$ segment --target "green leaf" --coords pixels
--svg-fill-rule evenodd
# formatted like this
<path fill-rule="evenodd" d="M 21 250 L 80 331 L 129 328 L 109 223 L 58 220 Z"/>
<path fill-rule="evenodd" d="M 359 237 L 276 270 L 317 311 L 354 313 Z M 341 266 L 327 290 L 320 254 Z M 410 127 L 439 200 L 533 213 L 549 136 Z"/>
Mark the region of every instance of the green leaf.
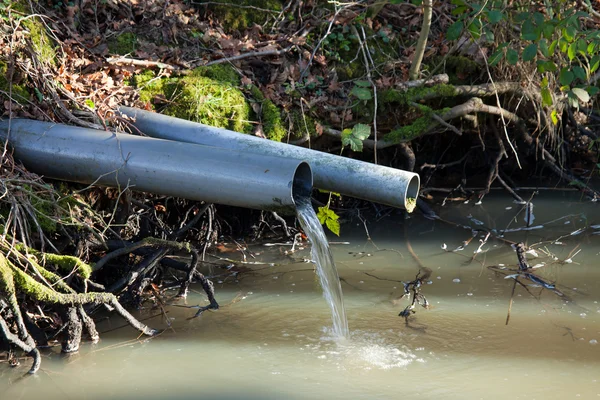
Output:
<path fill-rule="evenodd" d="M 531 20 L 528 20 L 524 22 L 522 26 L 521 37 L 523 40 L 536 41 L 539 37 L 540 33 L 532 22 Z"/>
<path fill-rule="evenodd" d="M 593 55 L 596 47 L 596 43 L 592 42 L 589 45 L 588 43 L 587 50 L 586 48 L 588 54 L 591 55 Z"/>
<path fill-rule="evenodd" d="M 584 39 L 580 39 L 576 42 L 577 44 L 577 51 L 583 55 L 585 56 L 587 52 L 587 43 Z"/>
<path fill-rule="evenodd" d="M 354 81 L 354 83 L 356 86 L 363 87 L 371 87 L 371 83 L 369 81 L 361 80 L 356 80 L 358 81 Z"/>
<path fill-rule="evenodd" d="M 572 82 L 574 78 L 574 76 L 573 72 L 572 72 L 566 68 L 562 68 L 560 72 L 559 79 L 561 85 L 565 86 L 569 86 Z"/>
<path fill-rule="evenodd" d="M 490 10 L 488 14 L 488 18 L 491 24 L 495 24 L 499 22 L 503 19 L 503 13 L 497 10 Z"/>
<path fill-rule="evenodd" d="M 590 100 L 590 96 L 588 92 L 584 89 L 578 88 L 573 88 L 572 91 L 577 97 L 581 102 L 586 103 Z"/>
<path fill-rule="evenodd" d="M 84 102 L 89 108 L 93 110 L 94 108 L 95 110 L 95 103 L 90 99 L 86 99 Z"/>
<path fill-rule="evenodd" d="M 568 48 L 568 41 L 563 38 L 560 38 L 558 43 L 560 51 L 564 53 L 566 53 Z"/>
<path fill-rule="evenodd" d="M 317 216 L 321 224 L 325 224 L 330 231 L 339 236 L 340 231 L 339 216 L 332 210 L 327 206 L 323 207 L 318 207 Z"/>
<path fill-rule="evenodd" d="M 548 42 L 546 39 L 541 39 L 539 42 L 539 48 L 541 52 L 544 57 L 549 57 L 549 53 Z"/>
<path fill-rule="evenodd" d="M 590 73 L 594 73 L 600 66 L 600 55 L 596 55 L 594 56 L 593 56 L 590 62 Z"/>
<path fill-rule="evenodd" d="M 568 42 L 573 42 L 577 33 L 577 32 L 576 28 L 570 26 L 565 29 L 563 29 L 563 35 Z"/>
<path fill-rule="evenodd" d="M 573 43 L 569 45 L 567 53 L 569 60 L 571 61 L 575 58 L 576 54 L 576 45 Z"/>
<path fill-rule="evenodd" d="M 550 91 L 547 87 L 543 87 L 541 91 L 542 101 L 543 106 L 549 107 L 550 106 L 553 104 L 552 96 Z"/>
<path fill-rule="evenodd" d="M 533 17 L 535 24 L 539 26 L 543 25 L 545 18 L 543 14 L 539 12 L 535 12 L 533 15 Z"/>
<path fill-rule="evenodd" d="M 44 97 L 40 90 L 38 88 L 34 88 L 34 92 L 39 102 L 42 102 Z"/>
<path fill-rule="evenodd" d="M 548 50 L 549 52 L 549 54 L 554 54 L 556 47 L 558 43 L 558 40 L 554 40 L 550 45 Z"/>
<path fill-rule="evenodd" d="M 451 14 L 456 16 L 459 15 L 464 14 L 468 9 L 468 7 L 466 6 L 459 6 L 452 10 Z"/>
<path fill-rule="evenodd" d="M 326 225 L 329 230 L 333 233 L 338 236 L 340 235 L 340 224 L 338 220 L 328 219 L 325 222 Z"/>
<path fill-rule="evenodd" d="M 461 35 L 464 28 L 463 20 L 459 20 L 452 24 L 448 29 L 446 35 L 447 39 L 452 41 L 455 40 L 459 39 Z"/>
<path fill-rule="evenodd" d="M 551 119 L 553 124 L 556 125 L 557 125 L 559 120 L 558 119 L 558 113 L 556 109 L 551 111 Z"/>
<path fill-rule="evenodd" d="M 572 69 L 575 77 L 581 80 L 582 81 L 587 81 L 587 75 L 585 71 L 582 67 L 578 66 L 574 66 Z"/>
<path fill-rule="evenodd" d="M 493 66 L 497 64 L 502 58 L 502 57 L 504 54 L 503 48 L 501 48 L 497 50 L 489 57 L 488 62 L 490 66 Z"/>
<path fill-rule="evenodd" d="M 599 88 L 596 86 L 589 86 L 588 85 L 587 90 L 590 95 L 590 96 L 594 96 L 600 92 L 600 88 Z"/>
<path fill-rule="evenodd" d="M 507 62 L 511 65 L 516 65 L 518 61 L 518 55 L 517 51 L 511 48 L 507 50 L 506 56 Z"/>
<path fill-rule="evenodd" d="M 534 43 L 529 45 L 524 49 L 522 56 L 523 61 L 527 62 L 533 60 L 535 57 L 537 53 L 538 45 Z"/>
<path fill-rule="evenodd" d="M 361 152 L 363 148 L 363 141 L 368 138 L 371 132 L 370 126 L 363 124 L 356 124 L 352 130 L 346 128 L 342 133 L 342 142 L 343 146 L 349 145 L 353 151 Z"/>
<path fill-rule="evenodd" d="M 554 34 L 555 28 L 555 26 L 551 23 L 548 22 L 544 23 L 542 27 L 543 35 L 546 39 L 551 40 Z"/>
<path fill-rule="evenodd" d="M 366 101 L 372 99 L 372 93 L 370 89 L 357 86 L 355 86 L 351 91 L 350 93 L 357 97 L 358 99 Z"/>
<path fill-rule="evenodd" d="M 476 39 L 480 38 L 481 36 L 482 23 L 480 19 L 476 17 L 468 27 L 468 30 L 472 36 Z"/>

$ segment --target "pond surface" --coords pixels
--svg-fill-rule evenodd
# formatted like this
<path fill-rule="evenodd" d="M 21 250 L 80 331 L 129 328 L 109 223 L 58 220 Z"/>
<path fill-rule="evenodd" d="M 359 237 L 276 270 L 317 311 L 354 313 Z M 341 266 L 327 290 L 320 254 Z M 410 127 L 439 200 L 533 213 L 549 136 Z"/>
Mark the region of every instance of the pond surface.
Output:
<path fill-rule="evenodd" d="M 59 347 L 45 353 L 39 375 L 20 379 L 30 366 L 27 359 L 16 370 L 0 364 L 0 391 L 2 399 L 192 399 L 203 398 L 228 399 L 392 399 L 537 399 L 600 398 L 600 267 L 597 262 L 600 251 L 600 211 L 597 204 L 579 201 L 579 195 L 542 192 L 535 199 L 533 226 L 544 225 L 538 229 L 506 233 L 505 239 L 536 244 L 539 258 L 527 255 L 530 265 L 546 264 L 535 272 L 566 294 L 562 297 L 538 287 L 516 285 L 508 326 L 505 322 L 514 281 L 487 268 L 492 265 L 516 268 L 516 252 L 503 241 L 489 239 L 476 254 L 485 234 L 479 233 L 463 250 L 451 252 L 472 237 L 471 230 L 417 216 L 369 220 L 370 243 L 360 220 L 342 226 L 342 237 L 330 240 L 350 243 L 332 245 L 341 281 L 351 337 L 341 341 L 331 336 L 331 311 L 323 298 L 312 264 L 300 261 L 310 255 L 309 247 L 294 253 L 295 262 L 281 252 L 291 246 L 252 247 L 259 265 L 245 265 L 249 270 L 232 277 L 214 277 L 220 309 L 189 320 L 195 309 L 166 306 L 173 327 L 152 340 L 137 340 L 137 332 L 125 327 L 102 334 L 99 345 L 84 344 L 78 354 L 66 358 L 59 355 Z M 482 205 L 456 203 L 437 209 L 442 218 L 475 228 L 513 229 L 525 226 L 523 213 L 514 218 L 522 207 L 503 195 L 488 195 Z M 404 290 L 401 281 L 413 281 L 420 267 L 406 246 L 405 229 L 419 261 L 433 273 L 421 289 L 432 308 L 418 308 L 407 324 L 398 314 L 408 305 L 408 299 L 398 299 Z M 189 305 L 206 304 L 200 286 L 186 299 Z M 123 321 L 116 318 L 98 324 L 102 331 L 121 326 Z M 145 321 L 153 327 L 165 327 L 164 317 L 158 316 Z M 143 311 L 139 318 L 145 318 L 158 311 Z M 557 259 L 543 255 L 542 250 L 553 254 Z M 239 259 L 239 253 L 226 256 Z"/>

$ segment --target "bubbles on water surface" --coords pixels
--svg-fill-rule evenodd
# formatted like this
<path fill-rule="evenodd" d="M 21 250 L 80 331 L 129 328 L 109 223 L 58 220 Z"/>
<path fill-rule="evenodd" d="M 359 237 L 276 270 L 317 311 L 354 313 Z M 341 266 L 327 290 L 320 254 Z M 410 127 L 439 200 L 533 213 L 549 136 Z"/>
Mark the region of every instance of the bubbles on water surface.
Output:
<path fill-rule="evenodd" d="M 395 368 L 404 368 L 414 362 L 425 362 L 425 360 L 419 357 L 405 345 L 400 344 L 397 336 L 390 336 L 380 332 L 367 332 L 358 330 L 351 332 L 349 339 L 340 339 L 329 336 L 321 337 L 318 344 L 304 346 L 316 352 L 316 358 L 334 364 L 341 369 L 387 370 Z M 418 350 L 425 350 L 421 346 Z"/>

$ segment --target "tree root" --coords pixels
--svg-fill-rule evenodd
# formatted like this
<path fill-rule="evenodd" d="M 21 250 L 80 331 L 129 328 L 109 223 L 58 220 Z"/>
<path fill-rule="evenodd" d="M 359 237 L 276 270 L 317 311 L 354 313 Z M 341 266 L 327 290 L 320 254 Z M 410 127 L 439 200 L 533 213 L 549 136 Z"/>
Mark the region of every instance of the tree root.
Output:
<path fill-rule="evenodd" d="M 21 340 L 18 336 L 13 334 L 10 330 L 4 318 L 0 314 L 0 333 L 5 340 L 9 343 L 18 347 L 23 351 L 33 358 L 33 363 L 29 371 L 30 374 L 34 374 L 38 371 L 41 364 L 41 356 L 37 348 Z"/>

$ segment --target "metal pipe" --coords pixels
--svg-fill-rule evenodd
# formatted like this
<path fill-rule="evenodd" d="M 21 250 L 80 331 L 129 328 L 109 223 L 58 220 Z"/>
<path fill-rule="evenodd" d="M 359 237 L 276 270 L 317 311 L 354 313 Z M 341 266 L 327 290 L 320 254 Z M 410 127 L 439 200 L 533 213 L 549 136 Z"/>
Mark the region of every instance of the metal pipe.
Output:
<path fill-rule="evenodd" d="M 225 148 L 246 153 L 285 157 L 307 161 L 312 168 L 315 187 L 387 205 L 413 210 L 419 190 L 419 176 L 414 173 L 378 165 L 260 138 L 163 115 L 128 107 L 119 107 L 120 114 L 131 118 L 134 126 L 146 135 L 159 138 Z"/>
<path fill-rule="evenodd" d="M 13 119 L 9 128 L 8 121 L 0 122 L 0 139 L 8 140 L 14 151 L 14 156 L 30 170 L 47 177 L 89 184 L 96 184 L 149 192 L 235 206 L 294 213 L 296 201 L 310 196 L 312 189 L 312 172 L 308 163 L 290 158 L 258 156 L 252 153 L 146 137 L 122 134 L 25 119 Z"/>

